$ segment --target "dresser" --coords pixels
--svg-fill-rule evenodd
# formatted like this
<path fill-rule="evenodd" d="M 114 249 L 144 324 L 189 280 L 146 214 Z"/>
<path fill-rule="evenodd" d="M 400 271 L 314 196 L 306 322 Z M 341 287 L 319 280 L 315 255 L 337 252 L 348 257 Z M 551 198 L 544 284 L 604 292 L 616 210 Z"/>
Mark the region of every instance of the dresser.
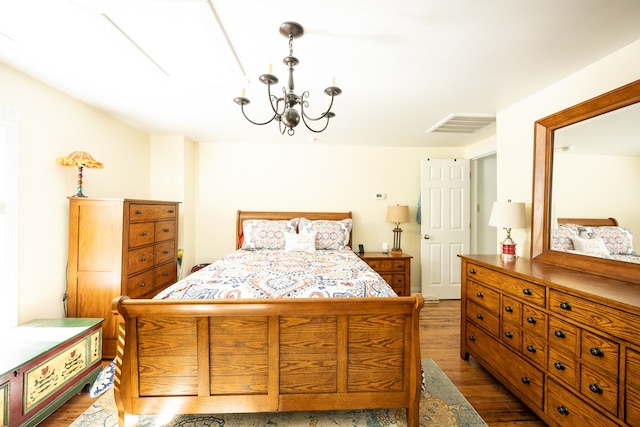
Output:
<path fill-rule="evenodd" d="M 497 255 L 462 255 L 461 356 L 465 360 L 472 356 L 551 426 L 595 426 L 640 425 L 640 289 L 638 285 L 529 261 L 522 258 L 505 262 Z"/>
<path fill-rule="evenodd" d="M 68 317 L 100 317 L 105 319 L 103 327 L 103 354 L 105 358 L 115 357 L 117 337 L 117 320 L 111 311 L 111 301 L 118 296 L 126 295 L 132 298 L 150 298 L 177 280 L 178 202 L 144 200 L 77 198 L 72 196 L 69 200 L 69 233 L 66 301 Z"/>
<path fill-rule="evenodd" d="M 362 253 L 358 253 L 359 257 L 365 261 L 371 268 L 381 275 L 381 276 L 394 290 L 400 296 L 409 296 L 411 293 L 411 262 L 412 256 L 404 253 L 399 254 L 376 252 L 366 252 Z"/>
<path fill-rule="evenodd" d="M 92 384 L 102 369 L 101 340 L 101 327 L 102 319 L 86 318 L 82 319 L 45 319 L 31 321 L 20 325 L 3 334 L 2 342 L 3 350 L 0 354 L 0 426 L 35 426 L 76 394 L 80 392 L 84 386 Z"/>

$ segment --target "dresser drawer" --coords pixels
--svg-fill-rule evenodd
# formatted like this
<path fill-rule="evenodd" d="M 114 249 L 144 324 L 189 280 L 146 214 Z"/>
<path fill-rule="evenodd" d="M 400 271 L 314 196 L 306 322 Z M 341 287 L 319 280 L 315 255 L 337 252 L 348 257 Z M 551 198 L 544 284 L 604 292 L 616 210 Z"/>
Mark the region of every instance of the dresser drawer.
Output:
<path fill-rule="evenodd" d="M 512 324 L 520 326 L 522 322 L 522 303 L 514 299 L 507 296 L 502 296 L 502 314 L 503 320 Z"/>
<path fill-rule="evenodd" d="M 531 333 L 536 334 L 546 339 L 548 324 L 548 315 L 541 310 L 523 303 L 522 313 L 523 317 L 522 322 L 525 333 Z"/>
<path fill-rule="evenodd" d="M 467 281 L 467 300 L 472 301 L 487 308 L 497 316 L 499 311 L 500 303 L 500 296 L 498 292 L 472 281 Z"/>
<path fill-rule="evenodd" d="M 129 221 L 143 221 L 163 219 L 169 219 L 176 218 L 177 210 L 175 205 L 171 204 L 143 204 L 131 203 L 129 206 Z"/>
<path fill-rule="evenodd" d="M 159 221 L 155 223 L 155 242 L 163 241 L 175 238 L 175 221 Z"/>
<path fill-rule="evenodd" d="M 618 389 L 617 373 L 615 376 L 603 375 L 602 373 L 583 365 L 581 371 L 581 385 L 580 389 L 582 394 L 589 400 L 596 403 L 613 415 L 617 415 Z"/>
<path fill-rule="evenodd" d="M 175 248 L 175 241 L 171 240 L 173 241 L 169 241 L 157 244 L 154 247 L 154 260 L 155 264 L 161 264 L 171 260 L 178 255 L 177 254 Z"/>
<path fill-rule="evenodd" d="M 563 426 L 609 427 L 616 424 L 594 408 L 588 405 L 558 384 L 550 379 L 547 385 L 547 405 L 546 412 L 553 422 Z"/>
<path fill-rule="evenodd" d="M 640 390 L 640 352 L 627 348 L 626 355 L 626 363 L 625 370 L 626 374 L 625 393 L 626 397 L 625 402 L 625 422 L 631 425 L 640 425 L 640 393 L 637 391 Z"/>
<path fill-rule="evenodd" d="M 128 253 L 128 261 L 127 263 L 129 274 L 139 272 L 145 269 L 150 268 L 154 265 L 154 246 L 149 246 L 138 249 L 130 250 Z"/>
<path fill-rule="evenodd" d="M 574 357 L 557 351 L 550 345 L 549 350 L 548 365 L 547 369 L 551 375 L 572 387 L 577 389 L 578 385 L 576 381 L 577 377 L 577 366 Z"/>
<path fill-rule="evenodd" d="M 540 368 L 544 369 L 547 364 L 547 351 L 546 338 L 538 335 L 529 333 L 525 330 L 523 331 L 522 344 L 522 353 L 527 359 L 537 364 Z"/>
<path fill-rule="evenodd" d="M 404 272 L 406 267 L 406 260 L 402 259 L 393 260 L 391 259 L 376 259 L 374 260 L 368 260 L 367 262 L 372 268 L 378 272 Z"/>
<path fill-rule="evenodd" d="M 168 285 L 175 283 L 177 278 L 177 272 L 175 266 L 172 262 L 159 266 L 154 269 L 154 291 L 158 291 L 162 288 Z"/>
<path fill-rule="evenodd" d="M 619 345 L 612 341 L 587 331 L 583 330 L 581 336 L 580 358 L 583 363 L 591 365 L 601 371 L 605 371 L 610 374 L 617 377 L 618 373 L 619 353 Z"/>
<path fill-rule="evenodd" d="M 515 323 L 503 322 L 503 329 L 501 338 L 502 342 L 508 345 L 517 352 L 521 351 L 522 345 L 522 336 L 521 327 Z"/>
<path fill-rule="evenodd" d="M 497 338 L 499 334 L 499 319 L 495 311 L 474 303 L 471 301 L 467 301 L 467 318 L 483 328 L 492 335 Z"/>
<path fill-rule="evenodd" d="M 127 290 L 126 295 L 132 298 L 138 298 L 149 292 L 154 290 L 154 270 L 150 270 L 143 273 L 130 277 L 127 281 Z"/>
<path fill-rule="evenodd" d="M 154 222 L 143 222 L 139 223 L 131 224 L 129 228 L 129 247 L 131 248 L 145 245 L 153 243 L 155 238 Z"/>
<path fill-rule="evenodd" d="M 504 293 L 519 298 L 532 304 L 544 307 L 546 299 L 544 286 L 539 285 L 529 282 L 476 265 L 477 264 L 467 263 L 467 273 L 468 277 L 472 278 L 488 285 L 498 288 Z"/>
<path fill-rule="evenodd" d="M 578 353 L 578 346 L 577 348 L 578 340 L 578 328 L 575 326 L 551 316 L 549 319 L 549 331 L 548 338 L 550 347 L 559 349 L 571 355 L 572 357 Z"/>

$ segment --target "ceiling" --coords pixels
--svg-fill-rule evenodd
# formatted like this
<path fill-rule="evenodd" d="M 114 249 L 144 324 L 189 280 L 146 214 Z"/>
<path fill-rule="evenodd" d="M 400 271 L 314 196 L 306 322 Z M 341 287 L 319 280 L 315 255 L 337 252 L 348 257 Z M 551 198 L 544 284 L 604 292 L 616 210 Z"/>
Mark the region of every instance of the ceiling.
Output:
<path fill-rule="evenodd" d="M 179 134 L 199 142 L 254 142 L 426 147 L 464 146 L 494 133 L 494 124 L 470 134 L 426 132 L 451 114 L 490 116 L 640 38 L 640 1 L 634 0 L 446 0 L 403 0 L 399 1 L 365 0 L 284 1 L 236 0 L 0 0 L 0 62 L 1 62 L 152 134 Z M 316 134 L 299 125 L 294 136 L 280 135 L 275 122 L 259 127 L 246 122 L 234 100 L 244 90 L 251 102 L 246 112 L 256 122 L 269 118 L 266 88 L 257 78 L 268 71 L 269 63 L 280 80 L 276 94 L 287 77 L 282 59 L 289 54 L 287 39 L 278 33 L 283 21 L 295 21 L 304 26 L 304 36 L 293 41 L 294 54 L 300 61 L 294 72 L 296 93 L 309 91 L 309 113 L 318 116 L 329 103 L 323 89 L 334 82 L 344 92 L 335 99 L 333 110 L 336 114 L 326 131 Z"/>

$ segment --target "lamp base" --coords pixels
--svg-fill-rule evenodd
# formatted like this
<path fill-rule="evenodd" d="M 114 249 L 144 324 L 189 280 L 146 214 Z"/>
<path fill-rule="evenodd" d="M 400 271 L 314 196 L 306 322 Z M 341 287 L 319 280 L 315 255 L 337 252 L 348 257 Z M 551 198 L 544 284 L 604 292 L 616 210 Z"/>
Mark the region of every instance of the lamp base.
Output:
<path fill-rule="evenodd" d="M 502 242 L 502 259 L 506 261 L 516 260 L 516 244 L 509 238 Z"/>
<path fill-rule="evenodd" d="M 403 254 L 403 253 L 402 249 L 400 249 L 392 248 L 390 251 L 391 254 L 394 255 L 399 255 Z"/>

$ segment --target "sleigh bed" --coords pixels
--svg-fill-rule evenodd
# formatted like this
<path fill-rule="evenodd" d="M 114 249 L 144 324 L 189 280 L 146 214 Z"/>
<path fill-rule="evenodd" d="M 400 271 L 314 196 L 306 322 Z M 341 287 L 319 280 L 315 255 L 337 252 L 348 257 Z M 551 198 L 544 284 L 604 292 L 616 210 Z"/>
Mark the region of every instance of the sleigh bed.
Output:
<path fill-rule="evenodd" d="M 421 365 L 418 324 L 423 301 L 421 296 L 397 297 L 386 283 L 351 251 L 351 213 L 269 212 L 238 212 L 236 231 L 237 251 L 173 285 L 153 299 L 139 300 L 122 297 L 113 301 L 113 311 L 120 319 L 114 391 L 120 426 L 131 425 L 139 414 L 195 414 L 392 408 L 406 408 L 408 426 L 418 426 L 418 407 L 421 389 Z M 287 232 L 286 250 L 256 247 L 279 236 L 252 226 L 264 220 L 280 222 L 295 219 L 297 236 Z M 344 248 L 319 247 L 337 236 Z M 233 262 L 243 251 L 254 257 L 243 263 Z M 314 235 L 315 252 L 302 241 Z M 332 278 L 330 270 L 341 264 L 345 266 Z M 268 271 L 268 278 L 258 278 L 262 271 Z M 276 270 L 282 270 L 284 276 L 274 276 Z"/>

